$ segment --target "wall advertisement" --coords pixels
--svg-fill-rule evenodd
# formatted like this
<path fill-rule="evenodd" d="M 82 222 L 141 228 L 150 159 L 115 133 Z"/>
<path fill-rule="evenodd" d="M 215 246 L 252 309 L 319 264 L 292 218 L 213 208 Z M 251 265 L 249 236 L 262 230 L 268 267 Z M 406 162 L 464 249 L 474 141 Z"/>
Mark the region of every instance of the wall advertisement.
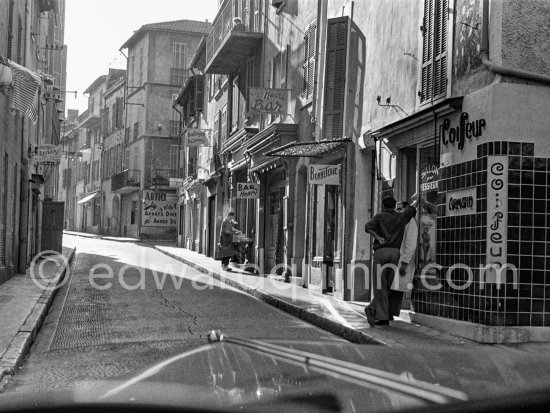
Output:
<path fill-rule="evenodd" d="M 178 198 L 177 193 L 148 190 L 143 190 L 142 215 L 142 226 L 159 227 L 175 227 L 177 223 L 177 206 Z"/>

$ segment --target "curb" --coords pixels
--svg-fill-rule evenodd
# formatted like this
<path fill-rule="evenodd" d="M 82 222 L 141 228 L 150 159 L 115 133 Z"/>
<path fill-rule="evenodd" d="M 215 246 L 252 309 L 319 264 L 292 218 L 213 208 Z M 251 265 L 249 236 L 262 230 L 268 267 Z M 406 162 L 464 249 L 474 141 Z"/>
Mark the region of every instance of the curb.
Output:
<path fill-rule="evenodd" d="M 25 321 L 9 344 L 8 348 L 0 360 L 0 393 L 2 392 L 10 377 L 14 375 L 16 370 L 22 363 L 36 337 L 41 326 L 52 304 L 58 289 L 46 289 L 42 293 Z M 64 279 L 67 274 L 67 267 L 61 266 L 46 287 L 51 288 L 60 284 Z M 77 248 L 72 248 L 66 257 L 69 265 Z"/>
<path fill-rule="evenodd" d="M 222 275 L 185 258 L 176 255 L 163 250 L 155 246 L 155 249 L 168 256 L 179 261 L 196 270 L 228 285 L 246 293 L 262 301 L 305 321 L 328 332 L 341 337 L 348 341 L 358 344 L 367 344 L 386 345 L 382 341 L 362 332 L 349 327 L 344 326 L 334 321 L 320 316 L 287 301 L 280 299 Z"/>

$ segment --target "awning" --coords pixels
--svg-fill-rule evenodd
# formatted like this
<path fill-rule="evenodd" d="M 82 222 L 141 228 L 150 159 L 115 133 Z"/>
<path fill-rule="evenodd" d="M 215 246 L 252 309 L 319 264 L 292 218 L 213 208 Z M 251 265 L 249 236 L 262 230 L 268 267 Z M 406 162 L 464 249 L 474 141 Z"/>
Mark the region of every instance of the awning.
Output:
<path fill-rule="evenodd" d="M 303 142 L 293 142 L 275 149 L 266 153 L 265 156 L 280 157 L 319 157 L 323 154 L 336 148 L 343 144 L 351 141 L 351 138 L 343 137 L 345 138 Z"/>
<path fill-rule="evenodd" d="M 94 198 L 98 195 L 99 195 L 99 191 L 98 191 L 86 196 L 77 202 L 77 204 L 82 204 L 88 202 Z"/>

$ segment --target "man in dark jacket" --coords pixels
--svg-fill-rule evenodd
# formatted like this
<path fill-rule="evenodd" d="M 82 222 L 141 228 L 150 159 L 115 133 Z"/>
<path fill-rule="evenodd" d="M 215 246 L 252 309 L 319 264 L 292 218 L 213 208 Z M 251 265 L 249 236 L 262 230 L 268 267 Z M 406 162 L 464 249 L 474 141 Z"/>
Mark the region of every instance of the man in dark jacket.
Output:
<path fill-rule="evenodd" d="M 370 325 L 389 325 L 389 314 L 390 302 L 401 299 L 401 295 L 394 297 L 390 290 L 400 257 L 400 250 L 406 225 L 416 214 L 416 208 L 409 205 L 404 208 L 402 212 L 395 212 L 396 200 L 392 197 L 387 197 L 382 200 L 383 210 L 372 218 L 365 226 L 365 231 L 374 237 L 374 246 L 373 265 L 374 269 L 373 278 L 374 297 L 370 304 L 365 308 L 365 314 Z"/>

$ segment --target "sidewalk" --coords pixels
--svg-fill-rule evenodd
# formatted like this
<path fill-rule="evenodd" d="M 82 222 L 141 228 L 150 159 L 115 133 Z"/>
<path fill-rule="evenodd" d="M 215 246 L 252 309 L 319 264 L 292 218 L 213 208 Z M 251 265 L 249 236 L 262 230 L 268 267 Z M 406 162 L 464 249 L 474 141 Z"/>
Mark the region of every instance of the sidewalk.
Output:
<path fill-rule="evenodd" d="M 34 281 L 29 270 L 24 274 L 16 275 L 0 286 L 0 393 L 7 379 L 14 374 L 14 369 L 21 364 L 33 341 L 49 309 L 57 290 L 54 288 L 66 278 L 65 263 L 70 263 L 75 250 L 63 247 L 63 255 L 65 259 L 59 258 L 47 260 L 37 261 L 34 273 L 41 276 Z"/>
<path fill-rule="evenodd" d="M 163 253 L 221 281 L 323 329 L 355 343 L 383 344 L 393 347 L 410 347 L 447 345 L 460 346 L 464 348 L 476 348 L 484 345 L 428 327 L 410 323 L 407 311 L 402 311 L 399 318 L 390 323 L 389 327 L 370 327 L 363 311 L 365 303 L 356 303 L 341 301 L 330 296 L 315 293 L 294 283 L 284 283 L 271 277 L 253 275 L 234 268 L 231 272 L 221 271 L 221 263 L 211 258 L 183 248 L 152 242 L 152 246 Z"/>
<path fill-rule="evenodd" d="M 63 233 L 69 235 L 87 238 L 93 238 L 98 239 L 109 240 L 119 242 L 128 242 L 137 243 L 144 242 L 148 243 L 153 242 L 160 242 L 169 243 L 173 240 L 160 240 L 142 239 L 130 237 L 124 237 L 108 236 L 99 234 L 82 232 L 67 230 L 63 230 Z"/>

